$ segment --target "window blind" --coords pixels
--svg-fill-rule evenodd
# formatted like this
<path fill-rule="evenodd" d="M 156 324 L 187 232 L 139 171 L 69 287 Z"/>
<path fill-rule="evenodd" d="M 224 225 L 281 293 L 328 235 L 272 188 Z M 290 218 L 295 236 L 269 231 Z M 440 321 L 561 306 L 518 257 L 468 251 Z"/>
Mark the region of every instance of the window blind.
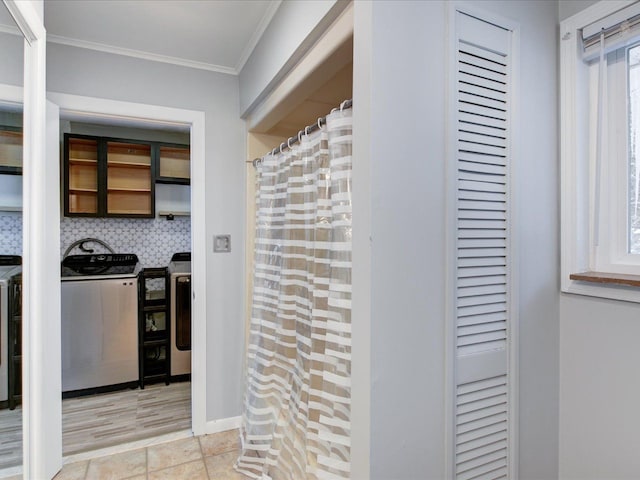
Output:
<path fill-rule="evenodd" d="M 600 20 L 589 25 L 582 29 L 583 58 L 587 63 L 598 59 L 600 52 L 601 34 L 604 33 L 605 42 L 604 49 L 605 54 L 640 40 L 640 2 L 636 2 Z"/>

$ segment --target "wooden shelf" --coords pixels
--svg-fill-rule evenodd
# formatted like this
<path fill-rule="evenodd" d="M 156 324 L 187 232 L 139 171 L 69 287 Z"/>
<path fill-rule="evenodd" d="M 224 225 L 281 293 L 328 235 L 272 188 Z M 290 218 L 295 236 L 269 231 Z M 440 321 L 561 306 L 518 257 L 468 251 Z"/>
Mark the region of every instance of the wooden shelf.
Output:
<path fill-rule="evenodd" d="M 93 166 L 97 164 L 97 160 L 95 159 L 75 158 L 69 158 L 69 163 L 75 165 L 88 165 Z"/>
<path fill-rule="evenodd" d="M 138 188 L 116 187 L 110 187 L 106 190 L 109 192 L 116 192 L 137 193 L 150 193 L 152 189 L 148 188 Z"/>
<path fill-rule="evenodd" d="M 112 161 L 108 161 L 107 164 L 110 169 L 112 167 L 117 168 L 133 168 L 150 169 L 151 167 L 150 163 L 140 163 L 128 162 Z"/>
<path fill-rule="evenodd" d="M 640 287 L 640 275 L 620 274 L 614 273 L 594 272 L 589 272 L 570 274 L 570 279 L 572 280 L 603 284 L 618 285 L 636 287 Z"/>
<path fill-rule="evenodd" d="M 69 192 L 71 193 L 82 194 L 86 194 L 90 193 L 94 194 L 97 193 L 97 189 L 85 188 L 79 188 L 69 187 Z"/>

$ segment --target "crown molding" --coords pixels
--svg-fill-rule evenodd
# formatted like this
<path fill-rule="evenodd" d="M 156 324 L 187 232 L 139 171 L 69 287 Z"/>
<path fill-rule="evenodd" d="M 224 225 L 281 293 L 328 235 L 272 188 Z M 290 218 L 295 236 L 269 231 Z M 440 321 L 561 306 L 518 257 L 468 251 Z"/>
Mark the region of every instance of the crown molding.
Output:
<path fill-rule="evenodd" d="M 52 43 L 81 48 L 119 55 L 127 56 L 146 60 L 170 64 L 231 75 L 238 75 L 237 70 L 231 67 L 228 67 L 170 56 L 163 55 L 137 50 L 120 47 L 93 42 L 75 39 L 57 35 L 47 35 L 47 40 Z"/>
<path fill-rule="evenodd" d="M 240 72 L 263 35 L 283 0 L 272 0 L 259 23 L 256 29 L 244 49 L 235 67 L 236 75 Z"/>

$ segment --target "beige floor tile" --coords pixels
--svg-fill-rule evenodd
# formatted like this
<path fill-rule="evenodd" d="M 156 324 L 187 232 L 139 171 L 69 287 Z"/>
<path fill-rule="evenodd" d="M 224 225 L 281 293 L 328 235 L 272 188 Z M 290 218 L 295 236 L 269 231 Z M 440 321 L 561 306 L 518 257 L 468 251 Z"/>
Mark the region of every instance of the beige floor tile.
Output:
<path fill-rule="evenodd" d="M 164 469 L 190 461 L 203 459 L 198 440 L 194 437 L 154 446 L 148 448 L 148 472 Z"/>
<path fill-rule="evenodd" d="M 206 435 L 199 437 L 202 450 L 204 456 L 211 456 L 229 452 L 230 451 L 237 450 L 241 447 L 239 435 L 239 430 L 235 429 L 214 434 Z"/>
<path fill-rule="evenodd" d="M 209 478 L 204 462 L 202 459 L 164 469 L 148 473 L 148 480 L 208 480 Z"/>
<path fill-rule="evenodd" d="M 86 476 L 86 480 L 119 480 L 146 473 L 146 453 L 145 448 L 131 451 L 90 460 Z"/>
<path fill-rule="evenodd" d="M 141 474 L 143 475 L 137 475 L 133 477 L 129 477 L 123 480 L 147 480 L 147 475 L 145 474 Z"/>
<path fill-rule="evenodd" d="M 88 467 L 89 461 L 82 461 L 64 465 L 60 472 L 54 477 L 54 480 L 84 480 Z"/>
<path fill-rule="evenodd" d="M 247 480 L 248 478 L 234 470 L 233 466 L 240 453 L 239 450 L 219 455 L 205 457 L 205 461 L 210 480 Z"/>

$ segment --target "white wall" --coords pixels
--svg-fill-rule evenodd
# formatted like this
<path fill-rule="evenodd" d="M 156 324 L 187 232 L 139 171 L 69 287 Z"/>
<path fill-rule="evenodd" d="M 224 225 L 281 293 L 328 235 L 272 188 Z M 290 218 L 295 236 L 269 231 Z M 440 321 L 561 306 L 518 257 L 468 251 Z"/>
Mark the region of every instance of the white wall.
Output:
<path fill-rule="evenodd" d="M 560 479 L 619 479 L 638 478 L 640 470 L 640 450 L 638 400 L 640 396 L 640 381 L 638 375 L 640 355 L 636 340 L 640 337 L 640 305 L 631 303 L 564 294 L 560 299 Z M 563 20 L 595 3 L 593 0 L 571 1 L 562 0 L 559 6 L 559 19 Z"/>
<path fill-rule="evenodd" d="M 363 93 L 355 81 L 354 96 L 370 103 L 371 117 L 368 124 L 354 123 L 354 143 L 358 135 L 371 135 L 370 158 L 354 157 L 354 163 L 370 162 L 370 197 L 358 196 L 354 186 L 354 213 L 359 202 L 371 202 L 371 239 L 361 235 L 361 245 L 354 244 L 354 251 L 371 241 L 371 290 L 370 294 L 371 374 L 370 456 L 371 478 L 444 478 L 444 365 L 445 267 L 444 218 L 446 86 L 447 2 L 394 2 L 372 1 L 371 43 L 358 45 L 355 54 L 371 57 L 371 87 Z M 519 242 L 520 352 L 520 478 L 548 479 L 557 477 L 558 365 L 558 224 L 557 110 L 557 4 L 553 2 L 473 2 L 476 6 L 521 23 L 521 92 L 519 108 L 522 121 L 520 155 L 516 168 L 515 208 L 521 221 L 515 234 Z M 356 10 L 356 32 L 367 30 Z M 354 176 L 354 184 L 368 180 Z"/>
<path fill-rule="evenodd" d="M 195 110 L 205 111 L 206 141 L 206 197 L 207 207 L 206 230 L 208 249 L 206 261 L 207 275 L 207 420 L 213 420 L 241 415 L 243 345 L 243 330 L 244 194 L 244 123 L 240 119 L 237 77 L 54 44 L 49 44 L 47 54 L 47 86 L 49 91 Z M 213 254 L 212 238 L 216 234 L 232 234 L 232 248 L 230 253 Z"/>

